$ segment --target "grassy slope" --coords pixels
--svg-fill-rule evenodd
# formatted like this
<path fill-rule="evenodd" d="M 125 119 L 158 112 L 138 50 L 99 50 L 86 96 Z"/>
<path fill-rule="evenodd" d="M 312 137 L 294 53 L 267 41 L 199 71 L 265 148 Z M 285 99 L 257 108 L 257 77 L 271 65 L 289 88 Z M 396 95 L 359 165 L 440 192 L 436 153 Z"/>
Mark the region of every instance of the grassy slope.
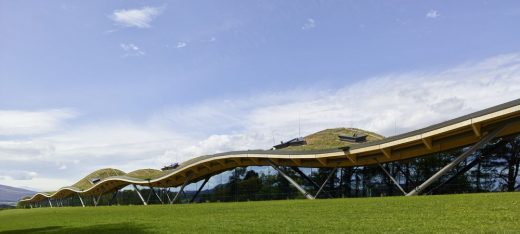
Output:
<path fill-rule="evenodd" d="M 125 175 L 126 173 L 120 170 L 111 168 L 107 168 L 103 169 L 100 169 L 93 172 L 71 186 L 73 187 L 84 190 L 90 188 L 93 184 L 89 181 L 93 178 L 98 178 L 102 179 L 111 176 L 118 176 Z"/>
<path fill-rule="evenodd" d="M 245 233 L 260 232 L 331 232 L 372 233 L 377 232 L 406 233 L 429 233 L 436 232 L 455 233 L 482 233 L 487 232 L 512 233 L 520 231 L 520 193 L 498 193 L 494 194 L 477 194 L 409 197 L 366 198 L 348 199 L 269 201 L 263 202 L 217 203 L 182 205 L 166 205 L 74 208 L 47 208 L 27 210 L 0 210 L 0 231 L 11 230 L 6 233 L 24 233 L 30 231 L 44 233 L 90 233 L 101 232 L 124 233 L 152 233 L 183 232 L 187 233 L 202 232 L 241 232 Z"/>
<path fill-rule="evenodd" d="M 347 146 L 358 143 L 354 143 L 345 141 L 340 141 L 337 135 L 344 134 L 351 134 L 355 133 L 360 134 L 367 134 L 367 141 L 371 141 L 384 139 L 384 137 L 378 134 L 371 132 L 359 129 L 353 128 L 336 128 L 332 129 L 328 129 L 320 131 L 304 137 L 307 144 L 300 146 L 290 146 L 280 150 L 308 150 L 331 149 L 338 148 Z"/>
<path fill-rule="evenodd" d="M 126 176 L 143 179 L 153 179 L 164 175 L 169 171 L 163 171 L 155 169 L 138 169 L 140 170 L 133 171 L 126 174 Z"/>

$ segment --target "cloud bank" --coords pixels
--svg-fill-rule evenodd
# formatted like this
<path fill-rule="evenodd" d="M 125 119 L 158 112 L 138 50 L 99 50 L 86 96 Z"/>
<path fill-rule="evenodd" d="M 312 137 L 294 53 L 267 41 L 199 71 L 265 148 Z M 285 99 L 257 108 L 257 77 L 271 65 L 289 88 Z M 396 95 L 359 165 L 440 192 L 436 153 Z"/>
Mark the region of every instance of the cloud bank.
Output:
<path fill-rule="evenodd" d="M 435 71 L 415 71 L 406 73 L 381 75 L 335 89 L 301 88 L 278 93 L 267 93 L 227 100 L 219 99 L 197 103 L 184 107 L 169 108 L 150 114 L 148 120 L 140 123 L 124 121 L 94 122 L 71 126 L 64 130 L 68 119 L 81 117 L 52 110 L 40 112 L 48 114 L 31 118 L 29 122 L 40 123 L 35 137 L 30 127 L 25 127 L 26 121 L 14 122 L 0 125 L 4 136 L 0 141 L 0 183 L 11 185 L 20 185 L 48 190 L 71 184 L 93 170 L 105 167 L 114 167 L 129 171 L 141 168 L 157 168 L 172 162 L 183 161 L 196 156 L 232 150 L 269 148 L 276 142 L 298 136 L 300 121 L 302 136 L 327 128 L 342 127 L 357 127 L 390 136 L 423 127 L 515 99 L 520 98 L 520 54 L 509 54 L 493 57 L 482 61 L 470 62 L 447 69 Z M 5 110 L 0 113 L 9 113 L 9 119 L 23 119 L 28 112 Z M 33 172 L 39 176 L 34 178 L 12 175 L 13 170 Z M 20 140 L 17 134 L 29 134 Z"/>
<path fill-rule="evenodd" d="M 66 120 L 76 117 L 78 115 L 73 110 L 65 109 L 51 109 L 53 110 L 34 111 L 12 110 L 0 110 L 0 136 L 17 135 L 29 135 L 45 133 L 56 130 L 61 127 L 62 127 Z"/>

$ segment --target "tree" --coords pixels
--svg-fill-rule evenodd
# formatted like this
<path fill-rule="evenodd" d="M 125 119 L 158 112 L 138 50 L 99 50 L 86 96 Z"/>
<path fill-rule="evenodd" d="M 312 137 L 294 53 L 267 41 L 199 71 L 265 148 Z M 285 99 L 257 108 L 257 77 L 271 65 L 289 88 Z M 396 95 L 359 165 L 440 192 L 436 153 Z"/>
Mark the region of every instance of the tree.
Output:
<path fill-rule="evenodd" d="M 500 190 L 504 191 L 515 191 L 515 186 L 518 182 L 518 177 L 520 165 L 520 136 L 510 137 L 500 139 L 495 143 L 491 145 L 486 149 L 489 154 L 491 154 L 491 165 L 497 168 L 497 174 L 496 176 L 499 180 L 500 186 Z"/>

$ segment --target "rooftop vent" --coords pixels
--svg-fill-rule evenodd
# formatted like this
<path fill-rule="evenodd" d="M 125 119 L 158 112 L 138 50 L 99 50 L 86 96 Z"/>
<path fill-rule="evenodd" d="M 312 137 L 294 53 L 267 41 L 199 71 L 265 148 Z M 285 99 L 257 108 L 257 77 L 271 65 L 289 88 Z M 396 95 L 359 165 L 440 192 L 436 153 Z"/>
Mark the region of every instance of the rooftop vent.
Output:
<path fill-rule="evenodd" d="M 179 163 L 175 162 L 177 163 L 173 163 L 169 165 L 165 166 L 162 168 L 161 169 L 162 171 L 171 170 L 177 168 L 179 165 Z"/>
<path fill-rule="evenodd" d="M 98 183 L 101 179 L 102 178 L 96 177 L 95 178 L 91 178 L 90 181 L 93 185 L 94 184 Z"/>
<path fill-rule="evenodd" d="M 297 137 L 299 138 L 295 138 L 286 142 L 283 142 L 283 140 L 280 144 L 273 146 L 273 149 L 280 149 L 285 148 L 291 146 L 296 146 L 305 145 L 306 143 L 306 142 L 303 137 Z"/>
<path fill-rule="evenodd" d="M 353 142 L 358 143 L 365 142 L 368 140 L 366 139 L 368 135 L 366 134 L 360 134 L 354 133 L 352 134 L 342 134 L 338 135 L 339 139 L 342 141 Z"/>

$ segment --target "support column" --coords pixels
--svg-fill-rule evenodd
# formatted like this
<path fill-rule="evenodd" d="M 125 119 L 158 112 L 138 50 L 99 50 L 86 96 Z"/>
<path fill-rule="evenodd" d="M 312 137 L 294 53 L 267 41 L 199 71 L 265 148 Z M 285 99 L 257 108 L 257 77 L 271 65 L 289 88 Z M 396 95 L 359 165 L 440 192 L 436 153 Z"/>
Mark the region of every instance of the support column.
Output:
<path fill-rule="evenodd" d="M 504 124 L 499 126 L 492 131 L 487 134 L 479 141 L 474 145 L 467 150 L 453 161 L 440 170 L 422 184 L 417 187 L 405 196 L 411 196 L 418 195 L 424 191 L 428 187 L 442 176 L 448 172 L 453 168 L 458 165 L 461 161 L 468 157 L 477 150 L 486 144 L 496 136 L 503 130 L 511 124 Z"/>
<path fill-rule="evenodd" d="M 180 196 L 181 193 L 184 193 L 184 189 L 185 187 L 189 182 L 193 174 L 189 174 L 191 175 L 188 175 L 184 183 L 181 187 L 177 194 L 176 195 L 170 203 L 170 204 L 174 204 Z"/>
<path fill-rule="evenodd" d="M 99 205 L 100 204 L 100 200 L 103 194 L 102 192 L 101 192 L 98 197 L 96 204 Z"/>
<path fill-rule="evenodd" d="M 117 203 L 117 196 L 119 192 L 119 189 L 117 189 L 114 193 L 112 197 L 109 202 L 109 205 L 112 205 L 114 202 L 115 199 Z"/>
<path fill-rule="evenodd" d="M 149 203 L 152 193 L 152 191 L 150 190 L 147 197 L 146 201 L 149 205 Z"/>
<path fill-rule="evenodd" d="M 81 196 L 78 192 L 77 194 L 81 203 L 82 207 L 85 207 L 85 205 Z"/>
<path fill-rule="evenodd" d="M 166 197 L 168 201 L 169 205 L 170 204 L 172 203 L 171 200 L 171 199 L 169 195 L 170 191 L 170 187 L 167 187 L 169 188 L 165 191 L 166 193 Z"/>
<path fill-rule="evenodd" d="M 403 195 L 407 195 L 406 191 L 402 188 L 396 179 L 381 165 L 377 159 L 375 159 L 380 168 L 384 171 L 384 172 L 391 180 L 399 189 L 403 194 Z"/>
<path fill-rule="evenodd" d="M 329 174 L 328 176 L 319 189 L 314 197 L 317 198 L 320 192 L 322 191 L 326 184 L 335 173 L 337 169 L 338 168 L 334 168 Z"/>
<path fill-rule="evenodd" d="M 199 194 L 208 181 L 209 181 L 210 177 L 208 177 L 210 176 L 206 177 L 204 181 L 197 191 L 193 196 L 191 200 L 190 199 L 189 203 L 193 203 L 196 198 Z"/>
<path fill-rule="evenodd" d="M 53 206 L 50 198 L 48 199 L 49 205 L 52 209 Z"/>
<path fill-rule="evenodd" d="M 164 204 L 162 200 L 158 194 L 156 193 L 155 189 L 151 186 L 149 186 L 150 190 L 151 190 L 148 197 L 147 202 L 149 202 L 151 195 L 154 194 L 156 198 L 157 197 L 158 198 L 162 205 L 163 204 Z"/>
<path fill-rule="evenodd" d="M 467 172 L 481 161 L 481 156 L 478 157 L 454 175 L 449 178 L 438 185 L 427 192 L 426 194 L 434 194 L 432 193 L 445 185 L 445 184 L 449 183 L 455 179 L 459 176 Z"/>
<path fill-rule="evenodd" d="M 304 180 L 308 181 L 316 190 L 319 190 L 320 186 L 314 181 L 310 178 L 297 167 L 291 167 L 291 169 L 301 176 Z M 333 198 L 333 196 L 328 192 L 326 193 L 329 198 Z"/>
<path fill-rule="evenodd" d="M 288 181 L 300 191 L 306 198 L 311 200 L 316 199 L 311 195 L 303 188 L 291 178 L 287 175 L 276 165 L 270 160 L 267 160 L 268 163 L 276 170 Z"/>
<path fill-rule="evenodd" d="M 133 184 L 134 189 L 143 203 L 143 205 L 147 205 L 147 203 L 144 199 L 141 193 L 135 184 Z"/>

